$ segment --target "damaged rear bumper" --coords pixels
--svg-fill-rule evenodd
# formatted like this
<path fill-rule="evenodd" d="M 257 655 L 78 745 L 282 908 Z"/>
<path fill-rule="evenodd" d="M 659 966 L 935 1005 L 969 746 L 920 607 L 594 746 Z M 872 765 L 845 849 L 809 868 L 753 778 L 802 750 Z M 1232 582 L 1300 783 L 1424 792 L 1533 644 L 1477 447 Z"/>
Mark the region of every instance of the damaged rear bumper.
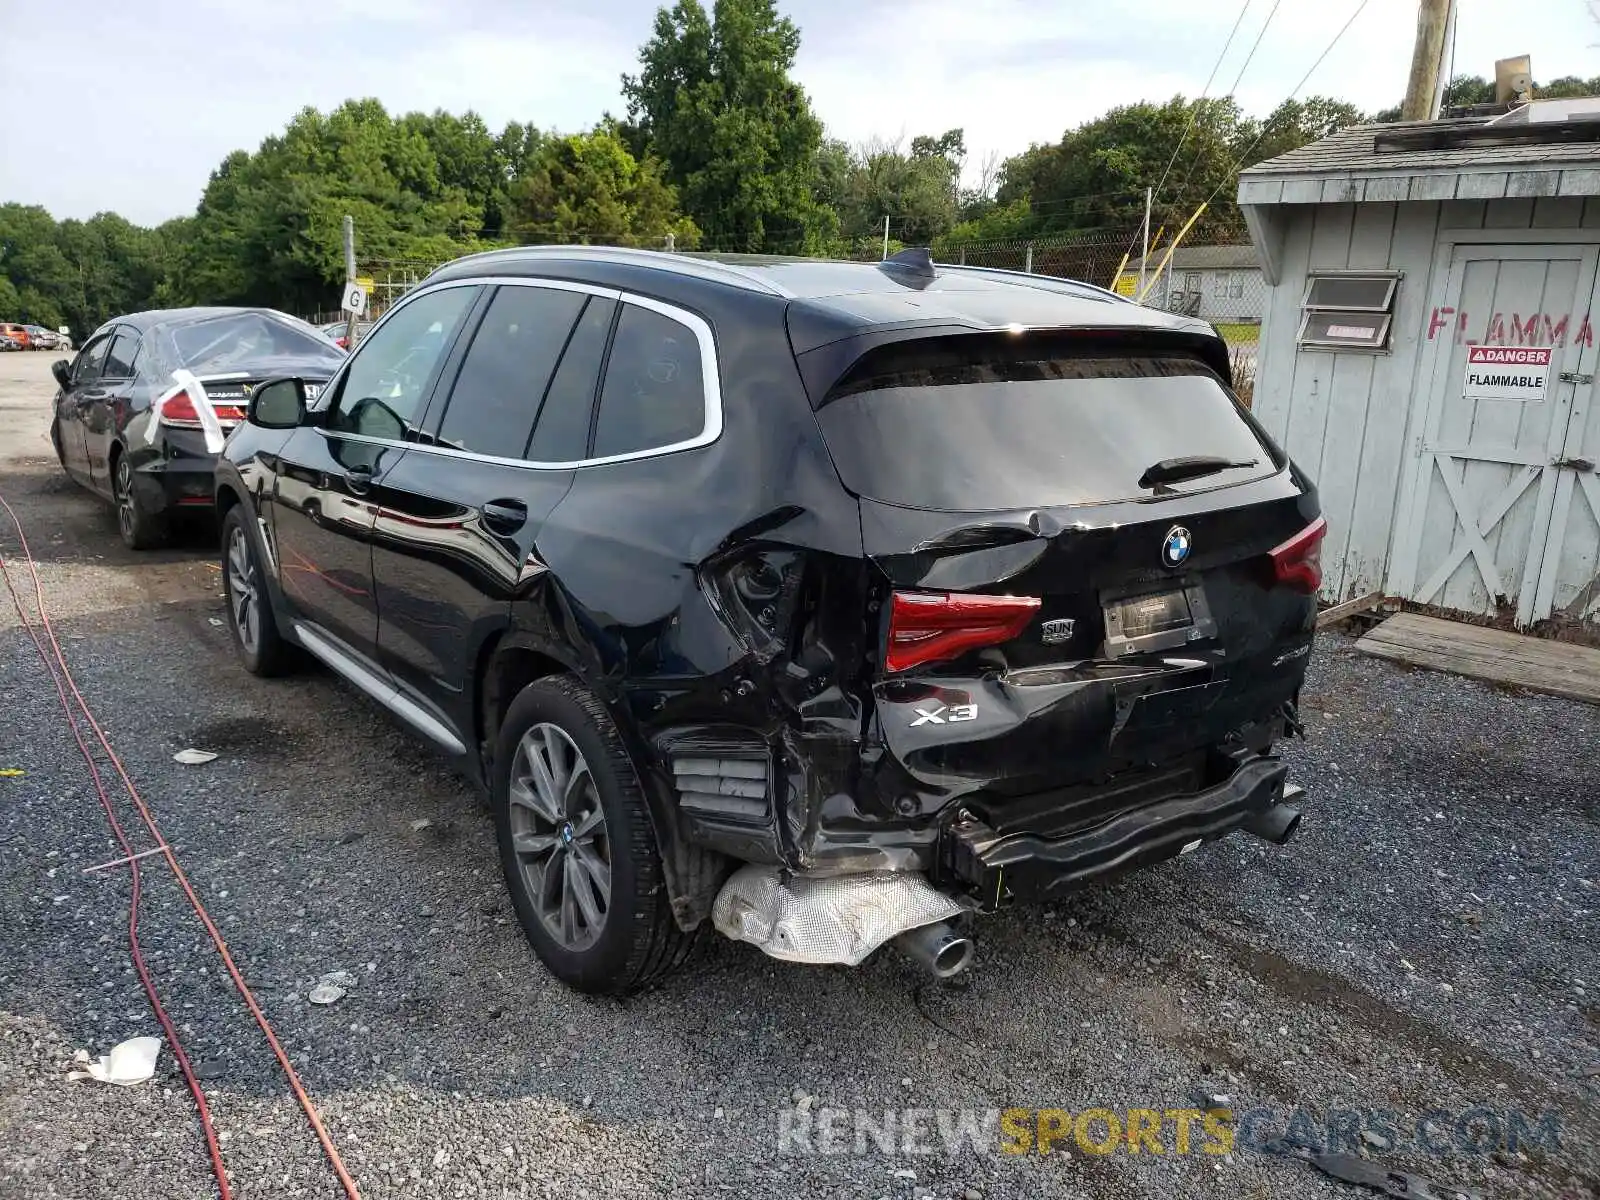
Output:
<path fill-rule="evenodd" d="M 1257 832 L 1284 796 L 1287 768 L 1281 761 L 1265 756 L 1244 761 L 1225 781 L 1203 791 L 1159 801 L 1121 813 L 1096 826 L 1056 838 L 1023 831 L 999 832 L 967 813 L 949 826 L 941 847 L 943 873 L 954 883 L 971 891 L 987 909 L 1007 898 L 1046 899 L 1074 889 L 1095 879 L 1160 861 L 1242 828 Z"/>

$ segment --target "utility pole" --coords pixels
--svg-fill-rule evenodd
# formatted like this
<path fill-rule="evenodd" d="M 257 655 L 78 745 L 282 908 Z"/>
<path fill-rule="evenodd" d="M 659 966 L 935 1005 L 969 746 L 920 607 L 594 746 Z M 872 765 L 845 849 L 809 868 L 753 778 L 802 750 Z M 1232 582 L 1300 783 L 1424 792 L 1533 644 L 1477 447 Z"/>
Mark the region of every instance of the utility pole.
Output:
<path fill-rule="evenodd" d="M 1452 0 L 1419 0 L 1417 31 L 1406 95 L 1402 107 L 1401 120 L 1416 121 L 1434 119 L 1438 115 L 1434 105 L 1444 58 Z"/>
<path fill-rule="evenodd" d="M 1445 96 L 1455 68 L 1454 56 L 1458 10 L 1458 0 L 1450 0 L 1445 37 L 1441 52 L 1441 70 L 1439 71 L 1430 115 L 1434 119 L 1439 118 L 1443 109 Z"/>
<path fill-rule="evenodd" d="M 347 215 L 343 219 L 343 247 L 347 286 L 356 280 L 356 266 L 353 216 Z M 356 345 L 356 335 L 357 317 L 355 311 L 347 313 L 346 345 L 349 352 L 353 352 Z"/>
<path fill-rule="evenodd" d="M 1147 186 L 1142 231 L 1142 251 L 1139 272 L 1139 295 L 1145 292 L 1147 263 L 1150 251 L 1150 230 L 1153 195 L 1153 189 Z"/>

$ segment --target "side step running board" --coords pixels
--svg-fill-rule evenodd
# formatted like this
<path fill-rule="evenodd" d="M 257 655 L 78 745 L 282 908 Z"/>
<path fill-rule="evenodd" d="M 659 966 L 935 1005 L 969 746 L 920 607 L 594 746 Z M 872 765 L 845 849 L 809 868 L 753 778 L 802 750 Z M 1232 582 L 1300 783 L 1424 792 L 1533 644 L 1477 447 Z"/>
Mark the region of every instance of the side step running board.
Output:
<path fill-rule="evenodd" d="M 303 647 L 344 678 L 436 744 L 455 755 L 465 754 L 466 747 L 445 725 L 399 691 L 392 683 L 384 679 L 353 658 L 324 635 L 303 623 L 295 622 L 294 630 Z"/>

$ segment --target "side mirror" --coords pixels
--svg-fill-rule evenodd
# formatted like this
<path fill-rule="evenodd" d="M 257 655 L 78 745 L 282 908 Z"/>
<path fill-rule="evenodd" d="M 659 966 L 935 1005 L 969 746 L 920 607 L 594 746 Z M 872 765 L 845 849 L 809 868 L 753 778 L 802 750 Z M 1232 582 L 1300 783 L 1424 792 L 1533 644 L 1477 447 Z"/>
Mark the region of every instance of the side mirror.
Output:
<path fill-rule="evenodd" d="M 275 378 L 258 385 L 251 394 L 247 410 L 247 419 L 250 424 L 269 429 L 293 429 L 305 422 L 306 402 L 304 383 L 297 378 Z"/>
<path fill-rule="evenodd" d="M 51 371 L 62 390 L 69 390 L 71 385 L 70 364 L 67 360 L 58 360 L 52 364 Z"/>

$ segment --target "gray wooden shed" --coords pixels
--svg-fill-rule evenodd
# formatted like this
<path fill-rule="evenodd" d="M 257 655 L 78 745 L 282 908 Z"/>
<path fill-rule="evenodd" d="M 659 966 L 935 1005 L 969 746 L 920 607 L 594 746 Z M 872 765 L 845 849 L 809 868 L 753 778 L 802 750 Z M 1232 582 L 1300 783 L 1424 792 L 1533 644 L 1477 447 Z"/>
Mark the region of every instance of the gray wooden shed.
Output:
<path fill-rule="evenodd" d="M 1600 417 L 1595 415 L 1597 259 L 1600 255 L 1600 119 L 1542 119 L 1537 104 L 1510 117 L 1354 127 L 1242 172 L 1238 197 L 1270 289 L 1263 322 L 1253 410 L 1318 484 L 1330 531 L 1324 547 L 1325 600 L 1349 599 L 1375 591 L 1457 611 L 1507 618 L 1523 627 L 1546 619 L 1593 620 L 1600 597 L 1600 485 L 1592 466 L 1600 457 Z"/>

